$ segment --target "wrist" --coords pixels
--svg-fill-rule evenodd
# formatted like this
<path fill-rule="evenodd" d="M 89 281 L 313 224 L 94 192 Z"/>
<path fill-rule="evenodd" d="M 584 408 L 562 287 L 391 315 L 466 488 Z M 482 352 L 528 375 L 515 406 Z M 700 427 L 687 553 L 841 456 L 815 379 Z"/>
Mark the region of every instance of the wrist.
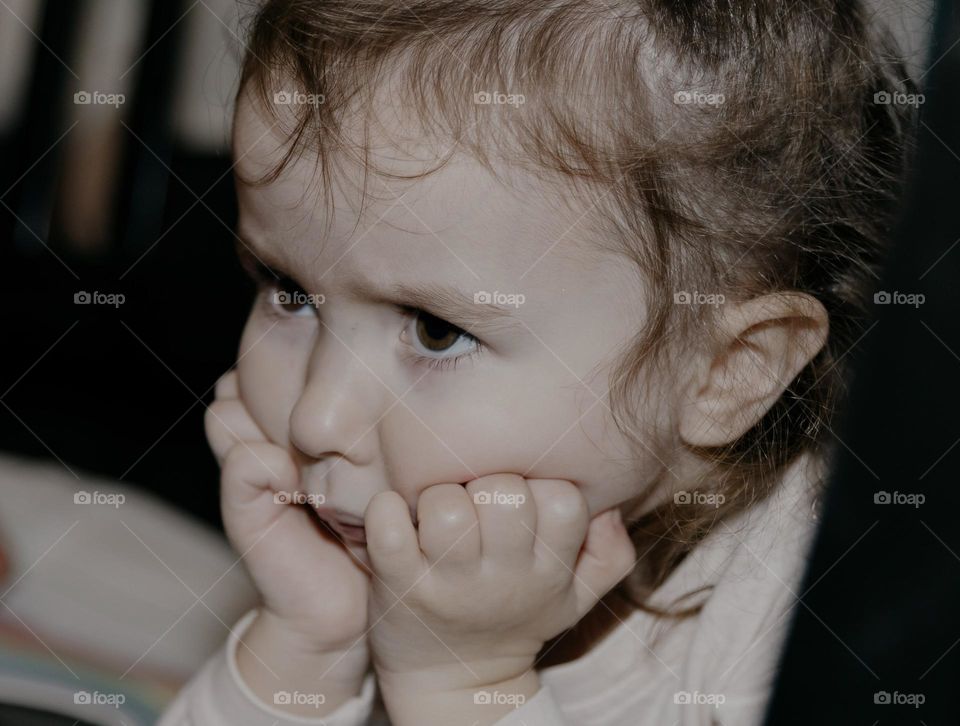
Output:
<path fill-rule="evenodd" d="M 360 693 L 369 664 L 369 656 L 365 640 L 351 648 L 340 650 L 323 650 L 307 642 L 302 634 L 283 620 L 262 608 L 237 643 L 235 655 L 236 668 L 244 684 L 263 702 L 286 713 L 311 717 L 321 717 L 333 711 L 346 701 Z"/>
<path fill-rule="evenodd" d="M 522 706 L 540 690 L 539 674 L 532 666 L 512 676 L 497 680 L 482 678 L 485 669 L 470 663 L 470 667 L 480 676 L 479 680 L 470 674 L 463 665 L 459 665 L 455 673 L 435 672 L 423 672 L 415 674 L 383 674 L 378 670 L 378 684 L 383 700 L 394 726 L 412 726 L 429 722 L 446 723 L 495 724 L 511 711 Z"/>

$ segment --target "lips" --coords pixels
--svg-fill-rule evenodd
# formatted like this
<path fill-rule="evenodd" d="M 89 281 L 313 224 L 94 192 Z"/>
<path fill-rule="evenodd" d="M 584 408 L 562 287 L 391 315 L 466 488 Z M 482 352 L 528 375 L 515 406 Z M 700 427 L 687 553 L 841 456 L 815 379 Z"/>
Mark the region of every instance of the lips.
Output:
<path fill-rule="evenodd" d="M 334 526 L 345 540 L 351 541 L 357 544 L 366 544 L 365 532 L 365 528 L 339 524 L 335 522 Z"/>
<path fill-rule="evenodd" d="M 320 518 L 330 525 L 343 539 L 356 544 L 366 544 L 365 528 L 361 519 L 337 509 L 324 506 L 313 507 Z"/>

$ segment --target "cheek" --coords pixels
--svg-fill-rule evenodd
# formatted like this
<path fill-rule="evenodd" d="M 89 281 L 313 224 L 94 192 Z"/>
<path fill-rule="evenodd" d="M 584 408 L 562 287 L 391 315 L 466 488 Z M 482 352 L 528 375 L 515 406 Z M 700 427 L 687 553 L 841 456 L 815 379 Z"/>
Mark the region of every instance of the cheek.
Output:
<path fill-rule="evenodd" d="M 304 380 L 307 355 L 298 350 L 296 339 L 288 335 L 278 326 L 273 327 L 255 311 L 248 320 L 242 335 L 237 365 L 240 394 L 254 420 L 269 439 L 277 444 L 287 445 L 289 436 L 289 416 L 300 394 L 301 386 L 297 383 Z"/>
<path fill-rule="evenodd" d="M 424 401 L 411 395 L 404 399 L 411 410 L 398 405 L 380 422 L 381 444 L 390 485 L 413 506 L 422 490 L 437 483 L 457 483 L 496 473 L 516 473 L 532 479 L 566 479 L 579 486 L 594 513 L 635 496 L 638 488 L 636 473 L 626 441 L 614 425 L 607 408 L 598 402 L 586 392 L 555 387 L 533 388 L 491 395 L 490 390 L 506 390 L 485 385 L 475 390 L 460 390 L 456 396 L 445 396 L 442 401 Z"/>

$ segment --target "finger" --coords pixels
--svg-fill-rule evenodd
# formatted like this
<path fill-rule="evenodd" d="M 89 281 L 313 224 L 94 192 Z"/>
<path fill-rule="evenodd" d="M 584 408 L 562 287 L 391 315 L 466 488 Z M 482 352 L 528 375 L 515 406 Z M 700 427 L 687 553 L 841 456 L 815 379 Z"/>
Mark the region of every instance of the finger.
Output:
<path fill-rule="evenodd" d="M 431 568 L 437 565 L 456 568 L 465 568 L 479 563 L 481 552 L 481 536 L 475 508 L 466 489 L 460 484 L 449 483 L 431 486 L 421 493 L 417 506 L 419 545 Z"/>
<path fill-rule="evenodd" d="M 367 550 L 374 572 L 381 578 L 390 583 L 404 582 L 415 576 L 423 564 L 423 556 L 419 549 L 417 534 L 412 522 L 409 508 L 401 496 L 392 489 L 375 494 L 367 506 L 364 516 Z"/>
<path fill-rule="evenodd" d="M 285 504 L 276 497 L 278 492 L 295 492 L 298 487 L 298 472 L 295 464 L 285 450 L 267 441 L 254 442 L 239 442 L 232 447 L 225 458 L 221 474 L 221 506 L 225 523 L 229 522 L 237 531 L 256 532 L 268 527 L 284 510 Z"/>
<path fill-rule="evenodd" d="M 239 388 L 237 378 L 237 373 L 236 369 L 231 369 L 224 374 L 218 381 L 215 388 L 215 399 L 239 398 Z"/>
<path fill-rule="evenodd" d="M 587 503 L 579 489 L 569 481 L 550 479 L 529 480 L 529 485 L 537 510 L 537 528 L 535 549 L 538 559 L 556 564 L 558 560 L 569 570 L 573 571 L 589 525 L 589 511 Z"/>
<path fill-rule="evenodd" d="M 590 523 L 582 552 L 575 568 L 574 587 L 576 596 L 578 617 L 582 617 L 595 605 L 597 601 L 632 571 L 636 563 L 636 550 L 622 521 L 620 509 L 616 507 L 594 517 Z"/>
<path fill-rule="evenodd" d="M 250 416 L 241 399 L 229 399 L 215 400 L 207 409 L 204 416 L 205 433 L 211 449 L 219 465 L 223 466 L 223 461 L 230 449 L 239 441 L 265 441 L 266 437 Z"/>
<path fill-rule="evenodd" d="M 496 558 L 515 557 L 520 553 L 533 555 L 537 524 L 537 513 L 535 504 L 525 479 L 518 474 L 496 474 L 473 480 L 467 484 L 467 491 L 475 507 L 480 528 L 482 555 Z"/>

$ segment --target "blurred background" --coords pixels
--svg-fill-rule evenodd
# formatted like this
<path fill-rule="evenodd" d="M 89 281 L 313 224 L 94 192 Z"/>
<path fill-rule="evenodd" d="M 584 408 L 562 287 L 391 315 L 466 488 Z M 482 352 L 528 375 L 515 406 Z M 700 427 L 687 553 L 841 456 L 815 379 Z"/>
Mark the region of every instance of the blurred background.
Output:
<path fill-rule="evenodd" d="M 39 705 L 97 723 L 118 723 L 118 709 L 77 702 L 77 692 L 124 694 L 124 724 L 147 723 L 216 646 L 256 597 L 219 531 L 218 471 L 203 436 L 203 415 L 217 380 L 232 365 L 252 292 L 233 255 L 235 206 L 229 149 L 229 125 L 243 43 L 243 22 L 257 3 L 221 0 L 0 0 L 0 269 L 4 273 L 0 325 L 5 334 L 0 365 L 0 569 L 0 701 L 0 724 L 56 723 L 25 709 Z M 915 77 L 924 83 L 932 1 L 874 0 L 873 12 L 899 34 Z"/>
<path fill-rule="evenodd" d="M 3 411 L 0 417 L 0 440 L 4 449 L 137 483 L 214 524 L 217 520 L 216 470 L 202 437 L 203 399 L 234 357 L 250 294 L 233 261 L 234 198 L 228 145 L 229 123 L 240 55 L 239 16 L 253 7 L 228 0 L 199 1 L 80 0 L 76 1 L 4 0 L 0 7 L 0 141 L 0 247 L 9 303 L 1 314 L 9 342 L 0 363 Z"/>
<path fill-rule="evenodd" d="M 229 149 L 229 127 L 241 53 L 240 22 L 256 5 L 225 0 L 1 0 L 0 7 L 0 268 L 4 272 L 0 371 L 0 551 L 7 576 L 0 580 L 0 698 L 0 724 L 56 723 L 25 708 L 38 706 L 96 723 L 151 723 L 165 702 L 226 637 L 228 629 L 256 597 L 219 531 L 217 467 L 203 436 L 203 415 L 216 381 L 232 364 L 252 294 L 233 253 L 235 206 Z"/>

